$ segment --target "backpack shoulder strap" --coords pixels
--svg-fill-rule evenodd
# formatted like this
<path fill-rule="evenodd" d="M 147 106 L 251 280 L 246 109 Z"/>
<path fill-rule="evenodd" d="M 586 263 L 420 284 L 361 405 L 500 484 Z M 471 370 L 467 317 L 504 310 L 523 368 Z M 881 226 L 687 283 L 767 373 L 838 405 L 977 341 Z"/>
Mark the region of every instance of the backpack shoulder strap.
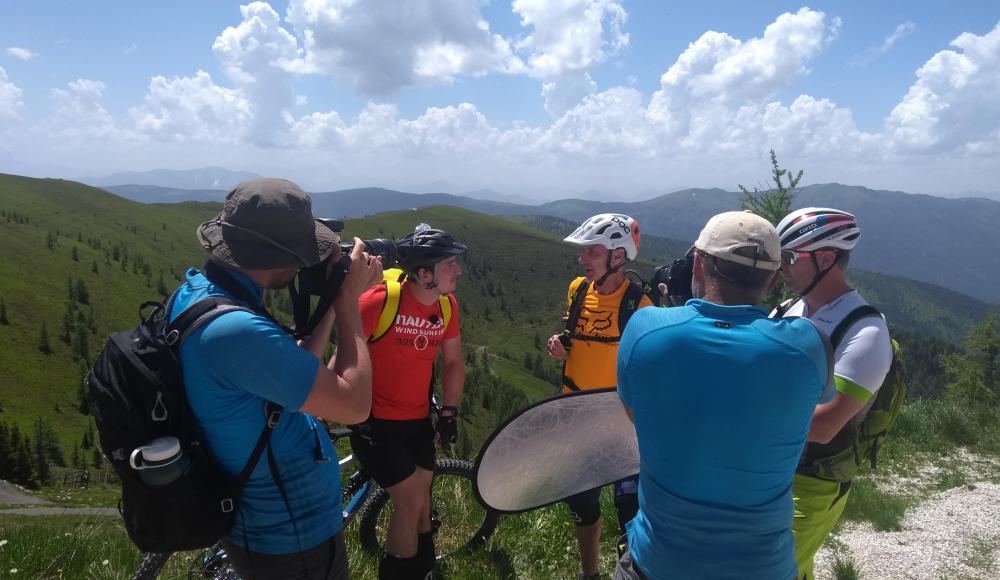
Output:
<path fill-rule="evenodd" d="M 447 329 L 452 315 L 452 309 L 449 294 L 443 294 L 439 296 L 439 304 L 441 309 L 444 328 Z"/>
<path fill-rule="evenodd" d="M 875 307 L 866 304 L 858 307 L 847 314 L 831 333 L 830 340 L 835 350 L 838 347 L 847 331 L 858 321 L 864 318 L 882 315 Z"/>
<path fill-rule="evenodd" d="M 239 304 L 229 298 L 217 296 L 211 296 L 200 300 L 189 306 L 170 322 L 164 326 L 164 339 L 169 345 L 177 347 L 193 332 L 203 325 L 224 313 L 235 310 L 254 312 L 254 310 Z"/>
<path fill-rule="evenodd" d="M 636 281 L 630 280 L 628 286 L 623 294 L 620 305 L 618 315 L 619 336 L 623 333 L 626 326 L 631 317 L 638 309 L 642 299 L 646 295 L 642 286 Z"/>
<path fill-rule="evenodd" d="M 575 333 L 576 327 L 586 294 L 589 288 L 590 283 L 588 279 L 582 278 L 577 287 L 569 308 L 566 322 L 565 329 L 571 333 Z"/>
<path fill-rule="evenodd" d="M 388 278 L 383 281 L 386 289 L 386 298 L 381 311 L 380 316 L 369 342 L 373 342 L 379 339 L 386 334 L 394 322 L 399 309 L 401 290 L 401 281 L 396 279 Z"/>

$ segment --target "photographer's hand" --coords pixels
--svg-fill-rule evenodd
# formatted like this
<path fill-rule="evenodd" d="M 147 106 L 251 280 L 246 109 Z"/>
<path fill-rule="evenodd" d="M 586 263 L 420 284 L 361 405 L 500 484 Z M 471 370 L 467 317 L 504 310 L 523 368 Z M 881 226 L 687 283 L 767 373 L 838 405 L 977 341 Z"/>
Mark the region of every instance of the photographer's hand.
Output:
<path fill-rule="evenodd" d="M 355 237 L 350 257 L 351 262 L 349 271 L 345 277 L 334 303 L 334 307 L 338 308 L 338 303 L 345 305 L 352 303 L 356 308 L 358 298 L 363 292 L 383 278 L 381 256 L 372 256 L 364 252 L 364 242 L 359 238 Z"/>

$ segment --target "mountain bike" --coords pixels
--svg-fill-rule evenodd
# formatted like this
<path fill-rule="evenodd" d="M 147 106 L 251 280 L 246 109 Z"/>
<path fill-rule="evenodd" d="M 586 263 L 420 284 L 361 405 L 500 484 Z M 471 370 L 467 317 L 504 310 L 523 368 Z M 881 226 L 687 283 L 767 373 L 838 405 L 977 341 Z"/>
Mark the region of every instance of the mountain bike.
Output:
<path fill-rule="evenodd" d="M 476 498 L 474 490 L 474 464 L 469 461 L 447 458 L 437 458 L 431 496 L 431 520 L 439 560 L 463 551 L 472 550 L 482 546 L 492 534 L 499 522 L 500 514 L 483 506 Z M 388 493 L 374 482 L 369 475 L 350 453 L 346 452 L 340 463 L 342 476 L 352 464 L 357 468 L 350 476 L 342 479 L 344 527 L 357 518 L 359 539 L 363 548 L 372 553 L 378 553 L 384 544 L 392 509 Z M 226 551 L 217 544 L 204 550 L 193 560 L 188 573 L 188 579 L 241 580 L 230 565 Z M 132 580 L 154 580 L 170 558 L 171 552 L 161 553 L 144 553 Z M 339 450 L 346 447 L 351 430 L 347 428 L 329 429 L 330 437 Z"/>

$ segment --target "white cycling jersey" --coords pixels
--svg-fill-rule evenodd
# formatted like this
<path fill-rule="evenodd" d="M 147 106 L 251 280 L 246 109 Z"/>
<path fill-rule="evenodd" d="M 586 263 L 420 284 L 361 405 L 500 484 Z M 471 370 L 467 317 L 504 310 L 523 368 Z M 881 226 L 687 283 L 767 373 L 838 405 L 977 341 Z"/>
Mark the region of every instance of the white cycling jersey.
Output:
<path fill-rule="evenodd" d="M 881 385 L 890 368 L 892 357 L 889 331 L 884 317 L 869 316 L 856 321 L 847 331 L 834 353 L 835 367 L 834 372 L 837 390 L 862 402 L 868 402 Z M 794 316 L 807 317 L 829 336 L 840 322 L 854 309 L 869 304 L 855 289 L 820 307 L 815 313 L 808 312 L 808 306 L 805 300 L 798 300 L 783 316 L 788 317 Z"/>

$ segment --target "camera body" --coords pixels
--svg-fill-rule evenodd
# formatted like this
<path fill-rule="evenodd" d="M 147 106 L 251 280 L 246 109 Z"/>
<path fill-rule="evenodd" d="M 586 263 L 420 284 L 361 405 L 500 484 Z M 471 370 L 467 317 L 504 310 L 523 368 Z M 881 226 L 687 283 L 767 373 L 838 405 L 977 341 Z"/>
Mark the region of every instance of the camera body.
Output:
<path fill-rule="evenodd" d="M 658 267 L 654 272 L 652 280 L 652 286 L 656 289 L 661 282 L 667 285 L 666 301 L 661 296 L 661 304 L 665 306 L 680 306 L 693 297 L 692 288 L 693 266 L 693 253 L 689 252 L 684 257 L 674 260 L 671 264 Z"/>
<path fill-rule="evenodd" d="M 342 251 L 333 253 L 326 259 L 319 263 L 309 267 L 300 269 L 298 275 L 298 292 L 305 295 L 322 296 L 328 294 L 335 296 L 350 266 L 350 260 L 349 255 L 354 245 L 352 241 L 343 241 L 339 244 Z M 363 240 L 364 251 L 371 255 L 381 256 L 384 268 L 393 267 L 397 261 L 397 254 L 395 242 L 391 240 L 382 238 Z M 329 218 L 317 218 L 318 221 L 333 231 L 338 233 L 343 230 L 343 221 Z M 332 268 L 328 267 L 331 260 L 337 260 L 336 264 Z"/>

